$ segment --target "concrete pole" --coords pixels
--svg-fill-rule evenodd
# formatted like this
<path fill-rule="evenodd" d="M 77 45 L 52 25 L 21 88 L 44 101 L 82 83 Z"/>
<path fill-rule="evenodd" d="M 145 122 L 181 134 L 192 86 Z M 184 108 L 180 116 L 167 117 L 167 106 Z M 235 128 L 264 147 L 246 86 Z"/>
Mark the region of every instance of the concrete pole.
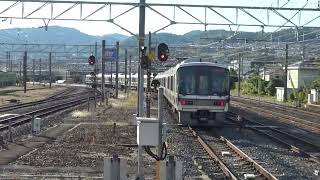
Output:
<path fill-rule="evenodd" d="M 131 73 L 131 67 L 132 57 L 130 54 L 129 59 L 129 90 L 131 90 L 131 81 L 132 83 L 131 79 L 132 79 L 131 75 L 132 71 Z"/>
<path fill-rule="evenodd" d="M 127 49 L 125 49 L 125 85 L 124 83 L 125 89 L 125 93 L 129 92 L 128 91 L 127 88 L 128 84 L 127 79 Z"/>
<path fill-rule="evenodd" d="M 19 86 L 21 86 L 22 76 L 22 63 L 20 60 L 19 65 Z"/>
<path fill-rule="evenodd" d="M 94 82 L 96 85 L 94 89 L 94 108 L 96 108 L 97 100 L 97 76 L 98 72 L 97 67 L 98 63 L 97 59 L 98 61 L 97 54 L 97 42 L 95 42 L 95 54 L 96 62 L 94 68 L 95 77 L 94 78 Z"/>
<path fill-rule="evenodd" d="M 119 41 L 117 41 L 116 44 L 116 55 L 117 53 L 116 57 L 117 55 L 116 60 L 116 80 L 115 87 L 116 85 L 115 89 L 116 93 L 115 91 L 115 97 L 117 100 L 118 96 L 118 92 L 119 80 L 118 76 L 119 70 Z"/>
<path fill-rule="evenodd" d="M 111 68 L 110 73 L 110 84 L 112 88 L 113 84 L 113 60 L 111 60 L 110 63 L 110 70 Z"/>
<path fill-rule="evenodd" d="M 33 67 L 32 65 L 33 73 L 33 87 L 35 84 L 35 59 L 33 59 Z"/>
<path fill-rule="evenodd" d="M 40 57 L 39 64 L 39 82 L 41 85 L 42 77 L 42 61 Z"/>
<path fill-rule="evenodd" d="M 6 52 L 6 72 L 8 72 L 9 66 L 9 61 L 8 52 Z"/>
<path fill-rule="evenodd" d="M 238 63 L 238 97 L 240 97 L 240 93 L 241 79 L 240 72 L 241 74 L 241 54 L 239 54 Z"/>
<path fill-rule="evenodd" d="M 52 86 L 52 54 L 53 53 L 49 52 L 49 86 L 50 90 Z"/>
<path fill-rule="evenodd" d="M 24 89 L 24 93 L 26 93 L 27 89 L 26 85 L 27 77 L 27 53 L 25 50 L 23 60 L 23 81 Z"/>
<path fill-rule="evenodd" d="M 151 84 L 151 61 L 148 60 L 147 77 L 147 92 L 146 101 L 147 117 L 150 117 L 151 101 L 151 86 L 150 88 Z M 149 53 L 151 53 L 151 33 L 149 30 L 149 40 L 148 45 Z"/>
<path fill-rule="evenodd" d="M 284 85 L 284 100 L 286 103 L 287 99 L 287 83 L 288 79 L 287 81 L 288 73 L 288 44 L 286 44 L 286 48 L 285 52 L 286 51 L 285 61 L 284 68 L 285 66 L 285 70 Z"/>
<path fill-rule="evenodd" d="M 162 156 L 161 151 L 163 147 L 162 146 L 163 142 L 162 141 L 162 127 L 164 114 L 163 107 L 163 97 L 164 89 L 161 87 L 158 92 L 158 111 L 159 129 L 159 142 L 157 152 L 158 157 L 160 157 Z M 160 179 L 160 161 L 157 161 L 156 164 L 156 175 L 157 179 Z"/>
<path fill-rule="evenodd" d="M 102 40 L 102 51 L 101 66 L 102 64 L 101 69 L 101 75 L 102 73 L 101 80 L 101 91 L 102 89 L 101 100 L 103 102 L 105 102 L 105 40 Z"/>
<path fill-rule="evenodd" d="M 141 66 L 141 47 L 144 47 L 145 27 L 145 0 L 140 0 L 139 15 L 139 60 L 140 60 L 139 67 L 139 72 L 138 76 L 139 82 L 138 88 L 139 86 L 138 93 L 138 117 L 143 117 L 143 106 L 144 86 L 144 82 L 143 70 Z M 143 169 L 142 150 L 142 146 L 138 146 L 138 175 L 139 179 L 144 179 L 143 176 L 143 172 L 142 167 Z"/>
<path fill-rule="evenodd" d="M 9 51 L 9 55 L 10 65 L 10 72 L 12 72 L 12 64 L 11 53 Z"/>

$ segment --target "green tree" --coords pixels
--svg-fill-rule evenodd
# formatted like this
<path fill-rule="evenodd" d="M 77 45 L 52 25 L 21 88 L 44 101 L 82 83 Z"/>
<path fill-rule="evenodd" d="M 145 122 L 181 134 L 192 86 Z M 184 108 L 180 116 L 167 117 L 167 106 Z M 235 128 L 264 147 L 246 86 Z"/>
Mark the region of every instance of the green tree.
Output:
<path fill-rule="evenodd" d="M 236 82 L 238 82 L 238 75 L 236 71 L 232 68 L 230 70 L 230 86 L 231 84 L 230 88 L 233 89 L 237 88 L 236 87 Z"/>

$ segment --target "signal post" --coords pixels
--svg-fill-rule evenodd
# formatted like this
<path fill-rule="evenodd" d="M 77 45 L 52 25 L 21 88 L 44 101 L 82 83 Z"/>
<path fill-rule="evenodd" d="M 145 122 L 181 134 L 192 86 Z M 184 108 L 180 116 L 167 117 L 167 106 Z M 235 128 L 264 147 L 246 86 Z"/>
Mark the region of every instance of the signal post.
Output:
<path fill-rule="evenodd" d="M 90 66 L 93 66 L 93 70 L 94 71 L 90 72 L 90 76 L 89 80 L 90 79 L 92 83 L 91 87 L 93 88 L 94 98 L 95 108 L 96 106 L 96 91 L 97 87 L 96 76 L 96 69 L 97 69 L 95 65 L 96 64 L 96 60 L 95 56 L 91 55 L 88 59 L 88 62 Z M 89 110 L 90 95 L 89 94 L 88 109 Z"/>

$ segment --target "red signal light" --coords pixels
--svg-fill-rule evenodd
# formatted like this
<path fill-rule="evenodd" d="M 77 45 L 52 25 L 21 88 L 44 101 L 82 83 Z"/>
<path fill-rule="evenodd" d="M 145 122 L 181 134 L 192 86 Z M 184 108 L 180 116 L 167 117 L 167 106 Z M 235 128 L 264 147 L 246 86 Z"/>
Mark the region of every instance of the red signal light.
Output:
<path fill-rule="evenodd" d="M 95 63 L 95 56 L 91 55 L 88 60 L 89 65 L 94 65 Z"/>
<path fill-rule="evenodd" d="M 160 56 L 159 60 L 162 61 L 166 61 L 168 59 L 168 55 L 164 52 L 162 52 L 161 54 L 160 52 Z"/>
<path fill-rule="evenodd" d="M 181 103 L 181 105 L 186 105 L 187 103 L 188 102 L 184 99 L 180 101 Z"/>
<path fill-rule="evenodd" d="M 222 101 L 217 104 L 220 106 L 225 106 L 225 102 L 223 101 Z"/>

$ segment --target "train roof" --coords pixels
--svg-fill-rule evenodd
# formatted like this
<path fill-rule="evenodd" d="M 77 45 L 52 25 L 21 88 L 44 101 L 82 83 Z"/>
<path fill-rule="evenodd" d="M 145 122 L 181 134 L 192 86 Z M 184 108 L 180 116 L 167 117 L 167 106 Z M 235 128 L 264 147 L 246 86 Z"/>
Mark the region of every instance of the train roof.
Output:
<path fill-rule="evenodd" d="M 120 78 L 124 78 L 125 76 L 125 74 L 123 73 L 119 73 L 118 77 Z M 134 78 L 138 78 L 138 73 L 134 73 L 136 74 L 131 74 L 131 77 Z M 101 78 L 102 76 L 102 74 L 100 73 L 96 75 L 98 76 L 96 77 Z M 111 74 L 106 74 L 103 76 L 107 77 L 111 77 Z M 112 75 L 114 79 L 116 76 L 116 74 L 114 73 Z M 90 77 L 92 75 L 88 74 L 87 73 L 86 77 Z M 147 75 L 144 75 L 144 78 L 147 78 Z M 129 74 L 127 74 L 127 78 L 129 78 Z M 152 73 L 151 76 L 152 77 L 153 77 Z"/>
<path fill-rule="evenodd" d="M 156 76 L 156 79 L 165 76 L 165 75 L 174 73 L 178 69 L 181 67 L 194 66 L 209 66 L 218 67 L 222 68 L 227 69 L 227 67 L 221 64 L 220 64 L 206 60 L 202 60 L 201 58 L 190 58 L 188 59 L 183 61 L 175 66 L 164 72 L 160 73 Z"/>

